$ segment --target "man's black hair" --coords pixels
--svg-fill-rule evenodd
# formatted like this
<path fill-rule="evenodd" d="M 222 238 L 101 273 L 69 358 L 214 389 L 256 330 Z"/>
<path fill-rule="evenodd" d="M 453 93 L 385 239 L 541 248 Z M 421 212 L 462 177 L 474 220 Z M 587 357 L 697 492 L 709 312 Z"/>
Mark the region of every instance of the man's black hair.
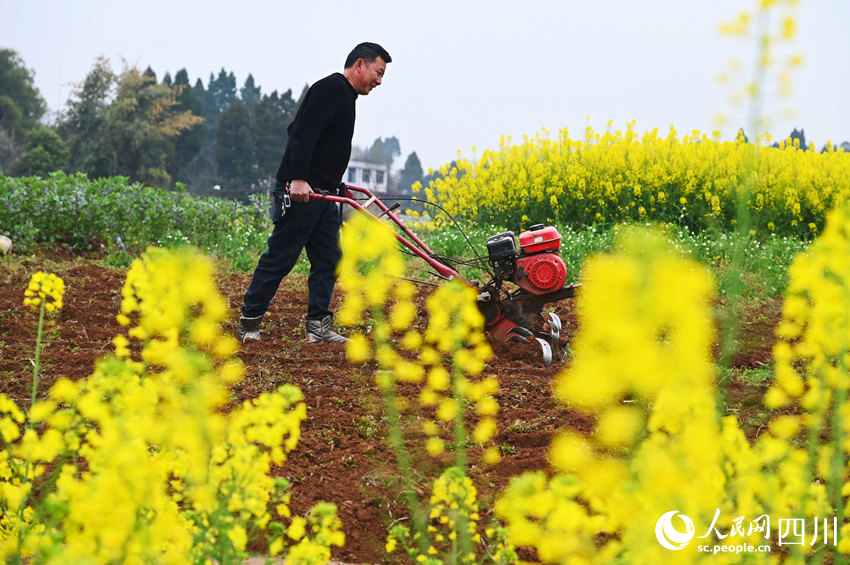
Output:
<path fill-rule="evenodd" d="M 345 64 L 345 68 L 350 68 L 355 64 L 358 59 L 362 59 L 367 63 L 372 63 L 375 59 L 379 57 L 383 59 L 385 63 L 389 63 L 393 60 L 385 49 L 376 43 L 364 42 L 359 44 L 351 51 L 346 60 Z"/>

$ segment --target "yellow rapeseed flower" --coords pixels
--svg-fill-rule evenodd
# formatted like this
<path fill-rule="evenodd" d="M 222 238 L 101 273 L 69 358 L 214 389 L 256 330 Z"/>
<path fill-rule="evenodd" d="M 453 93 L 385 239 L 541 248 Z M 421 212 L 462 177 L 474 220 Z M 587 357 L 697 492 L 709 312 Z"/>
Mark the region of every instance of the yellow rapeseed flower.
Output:
<path fill-rule="evenodd" d="M 33 275 L 25 292 L 24 304 L 36 308 L 42 305 L 49 312 L 62 309 L 65 290 L 65 283 L 61 278 L 52 273 L 48 274 L 42 271 L 38 271 Z"/>
<path fill-rule="evenodd" d="M 440 454 L 444 451 L 444 443 L 440 438 L 436 437 L 430 437 L 426 440 L 425 445 L 426 451 L 432 456 L 436 456 Z"/>
<path fill-rule="evenodd" d="M 11 445 L 0 461 L 0 495 L 7 503 L 20 493 L 24 495 L 52 463 L 57 471 L 55 482 L 39 482 L 44 494 L 5 523 L 1 552 L 40 562 L 48 556 L 55 562 L 148 562 L 179 563 L 197 559 L 223 560 L 243 556 L 249 530 L 261 534 L 269 529 L 272 509 L 285 518 L 290 517 L 284 483 L 271 477 L 271 465 L 281 465 L 297 443 L 307 410 L 300 391 L 288 385 L 235 407 L 224 409 L 230 400 L 229 387 L 245 374 L 240 361 L 226 358 L 234 352 L 232 337 L 223 334 L 220 324 L 229 313 L 216 288 L 211 262 L 190 251 L 150 250 L 133 263 L 122 291 L 122 321 L 130 328 L 114 340 L 119 355 L 101 358 L 90 377 L 75 383 L 61 377 L 51 389 L 49 397 L 33 404 L 28 417 L 41 425 L 21 431 L 27 417 L 9 400 L 0 394 L 0 436 Z M 334 507 L 317 513 L 311 528 L 289 553 L 329 560 L 329 546 L 343 542 Z M 42 297 L 34 287 L 32 299 L 55 299 L 59 286 L 54 280 L 52 289 L 37 280 Z M 14 471 L 6 473 L 2 462 L 15 461 Z M 130 349 L 136 345 L 141 362 L 132 359 Z M 286 549 L 280 540 L 270 546 L 281 553 Z M 12 491 L 8 485 L 16 481 L 20 488 Z M 173 281 L 186 280 L 185 289 Z"/>
<path fill-rule="evenodd" d="M 371 345 L 368 339 L 362 334 L 358 332 L 355 332 L 349 335 L 350 340 L 346 344 L 346 353 L 348 360 L 352 363 L 362 363 L 370 359 L 371 355 Z"/>

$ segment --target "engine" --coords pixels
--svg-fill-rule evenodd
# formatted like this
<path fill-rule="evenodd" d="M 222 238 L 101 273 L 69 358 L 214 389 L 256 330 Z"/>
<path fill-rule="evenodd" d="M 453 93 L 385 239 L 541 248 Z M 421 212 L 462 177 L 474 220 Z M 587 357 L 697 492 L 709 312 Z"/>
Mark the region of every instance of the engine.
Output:
<path fill-rule="evenodd" d="M 555 227 L 538 224 L 530 227 L 528 231 L 522 232 L 519 238 L 519 250 L 513 232 L 506 232 L 492 236 L 487 240 L 488 258 L 497 279 L 511 281 L 523 289 L 533 294 L 540 295 L 560 290 L 566 283 L 566 266 L 562 258 L 557 254 L 560 244 L 560 236 Z"/>

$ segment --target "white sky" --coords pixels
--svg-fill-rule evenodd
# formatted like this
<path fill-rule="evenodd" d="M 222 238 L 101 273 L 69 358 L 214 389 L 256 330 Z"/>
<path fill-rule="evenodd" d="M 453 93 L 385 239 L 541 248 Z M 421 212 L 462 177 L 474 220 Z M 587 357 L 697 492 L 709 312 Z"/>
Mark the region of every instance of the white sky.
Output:
<path fill-rule="evenodd" d="M 186 68 L 193 84 L 199 76 L 206 85 L 211 72 L 233 71 L 240 88 L 250 72 L 264 93 L 292 89 L 297 97 L 303 86 L 342 68 L 346 54 L 361 40 L 381 43 L 393 57 L 382 86 L 359 100 L 355 143 L 366 147 L 377 137 L 397 136 L 401 144 L 400 168 L 410 151 L 416 151 L 426 170 L 477 150 L 497 147 L 502 134 L 518 142 L 545 127 L 554 135 L 567 126 L 573 139 L 582 137 L 586 124 L 601 132 L 610 119 L 617 130 L 635 119 L 639 133 L 657 127 L 665 134 L 672 123 L 681 136 L 695 129 L 709 133 L 718 127 L 713 117 L 722 110 L 734 116 L 728 127 L 722 129 L 725 139 L 733 138 L 736 128 L 748 125 L 746 113 L 729 105 L 730 88 L 719 85 L 716 77 L 733 55 L 750 68 L 751 46 L 720 35 L 719 24 L 754 6 L 756 0 L 434 0 L 415 4 L 394 0 L 347 1 L 337 0 L 188 0 L 0 0 L 0 46 L 16 50 L 35 75 L 35 83 L 53 112 L 63 108 L 74 84 L 82 81 L 99 54 L 108 57 L 117 72 L 126 64 L 140 68 L 152 67 L 159 77 Z M 779 118 L 788 106 L 797 111 L 793 119 L 777 119 L 770 133 L 783 138 L 795 127 L 804 128 L 807 140 L 818 145 L 850 139 L 850 0 L 801 0 L 794 49 L 805 57 L 805 66 L 794 75 L 794 94 L 780 103 L 772 96 L 765 101 L 762 113 Z"/>

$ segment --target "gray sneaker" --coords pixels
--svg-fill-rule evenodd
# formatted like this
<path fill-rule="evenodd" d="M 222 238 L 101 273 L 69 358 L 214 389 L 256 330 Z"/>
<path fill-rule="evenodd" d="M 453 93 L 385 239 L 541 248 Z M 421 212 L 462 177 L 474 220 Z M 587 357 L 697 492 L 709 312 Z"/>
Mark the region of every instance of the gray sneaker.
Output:
<path fill-rule="evenodd" d="M 260 326 L 264 315 L 260 315 L 255 317 L 240 317 L 239 323 L 236 332 L 236 336 L 240 343 L 245 343 L 246 340 L 260 340 Z"/>
<path fill-rule="evenodd" d="M 306 320 L 306 325 L 307 343 L 340 343 L 349 341 L 349 339 L 335 332 L 331 328 L 332 318 L 330 315 L 320 320 Z"/>

